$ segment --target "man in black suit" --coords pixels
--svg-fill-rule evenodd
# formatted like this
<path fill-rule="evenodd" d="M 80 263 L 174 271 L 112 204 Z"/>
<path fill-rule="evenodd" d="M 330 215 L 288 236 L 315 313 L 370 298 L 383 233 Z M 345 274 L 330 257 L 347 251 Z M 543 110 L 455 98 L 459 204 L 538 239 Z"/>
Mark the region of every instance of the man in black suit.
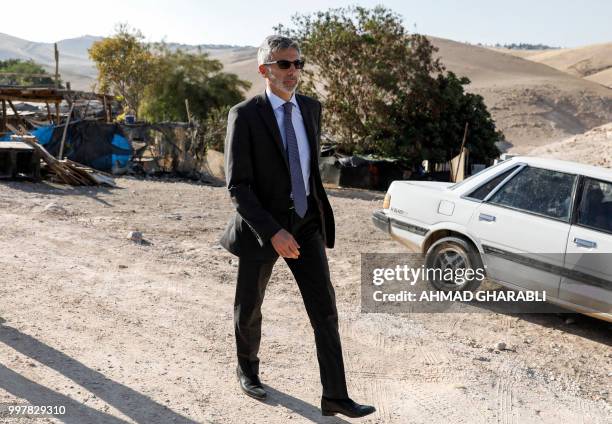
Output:
<path fill-rule="evenodd" d="M 252 398 L 265 399 L 266 393 L 258 377 L 259 365 L 258 353 L 261 336 L 261 307 L 266 286 L 277 258 L 282 255 L 298 284 L 314 333 L 323 391 L 321 405 L 323 416 L 341 413 L 350 417 L 360 417 L 376 411 L 373 407 L 355 403 L 348 396 L 346 384 L 334 290 L 331 283 L 325 247 L 333 248 L 335 234 L 333 213 L 322 184 L 318 166 L 321 118 L 321 104 L 314 99 L 295 93 L 303 63 L 298 44 L 285 36 L 269 36 L 258 50 L 259 73 L 266 79 L 266 92 L 233 107 L 229 112 L 225 151 L 226 180 L 231 199 L 237 212 L 228 224 L 221 240 L 221 245 L 239 258 L 234 315 L 238 362 L 237 373 L 241 389 Z"/>

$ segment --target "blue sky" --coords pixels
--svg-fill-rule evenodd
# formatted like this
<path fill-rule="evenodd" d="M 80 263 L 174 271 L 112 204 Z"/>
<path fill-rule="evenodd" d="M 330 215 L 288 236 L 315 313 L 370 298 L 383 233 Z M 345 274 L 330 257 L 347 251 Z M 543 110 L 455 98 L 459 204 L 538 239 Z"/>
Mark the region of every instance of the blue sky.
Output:
<path fill-rule="evenodd" d="M 1 9 L 3 17 L 0 32 L 33 41 L 50 42 L 86 35 L 111 35 L 117 22 L 126 22 L 142 31 L 148 40 L 200 44 L 258 45 L 277 23 L 289 23 L 292 15 L 354 4 L 370 7 L 381 3 L 402 15 L 407 29 L 430 35 L 475 43 L 496 43 L 527 42 L 569 47 L 607 42 L 612 42 L 612 0 L 556 0 L 524 0 L 502 1 L 493 0 L 435 1 L 392 0 L 384 1 L 333 1 L 311 0 L 300 2 L 269 0 L 258 1 L 230 0 L 203 1 L 187 0 L 160 1 L 156 0 L 108 0 L 104 2 L 29 0 L 25 3 L 2 0 Z M 23 20 L 23 12 L 28 9 L 27 20 Z M 19 19 L 10 19 L 12 14 Z"/>

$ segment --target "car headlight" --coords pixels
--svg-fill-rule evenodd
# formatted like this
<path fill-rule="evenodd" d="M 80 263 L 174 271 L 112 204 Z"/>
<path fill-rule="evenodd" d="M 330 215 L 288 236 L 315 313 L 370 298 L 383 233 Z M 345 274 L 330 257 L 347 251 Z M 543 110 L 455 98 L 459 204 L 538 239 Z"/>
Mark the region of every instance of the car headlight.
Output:
<path fill-rule="evenodd" d="M 389 193 L 386 193 L 383 202 L 383 209 L 389 209 L 391 200 L 391 197 Z"/>

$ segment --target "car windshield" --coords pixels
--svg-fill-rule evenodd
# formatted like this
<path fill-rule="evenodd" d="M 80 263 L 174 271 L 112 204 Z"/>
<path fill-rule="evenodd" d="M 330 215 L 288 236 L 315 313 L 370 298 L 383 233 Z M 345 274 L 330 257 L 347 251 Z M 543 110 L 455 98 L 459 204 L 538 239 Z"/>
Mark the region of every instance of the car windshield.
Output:
<path fill-rule="evenodd" d="M 507 164 L 507 161 L 502 161 L 490 167 L 484 169 L 457 183 L 453 184 L 453 185 L 448 187 L 449 189 L 454 190 L 462 186 L 475 178 L 485 172 L 488 172 L 498 167 L 503 164 Z"/>

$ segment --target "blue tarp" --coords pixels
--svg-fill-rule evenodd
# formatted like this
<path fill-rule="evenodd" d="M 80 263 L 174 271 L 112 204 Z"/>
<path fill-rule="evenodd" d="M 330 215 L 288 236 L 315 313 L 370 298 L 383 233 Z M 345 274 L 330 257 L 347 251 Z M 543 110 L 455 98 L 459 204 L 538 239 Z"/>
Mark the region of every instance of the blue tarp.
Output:
<path fill-rule="evenodd" d="M 43 145 L 43 146 L 47 144 L 51 141 L 55 127 L 55 125 L 46 126 L 40 127 L 32 131 L 32 135 L 36 136 L 37 140 L 38 140 L 39 144 Z"/>
<path fill-rule="evenodd" d="M 35 136 L 40 144 L 44 146 L 50 142 L 52 138 L 55 127 L 54 125 L 48 125 L 50 126 L 45 126 L 37 128 L 30 133 Z M 0 137 L 0 141 L 10 141 L 10 137 L 15 133 L 9 132 L 4 135 L 4 136 Z"/>
<path fill-rule="evenodd" d="M 113 124 L 82 120 L 71 122 L 66 133 L 64 152 L 65 157 L 72 160 L 99 170 L 110 172 L 115 168 L 125 168 L 132 157 L 132 147 L 130 142 L 123 134 L 121 129 L 117 124 Z M 53 157 L 58 155 L 65 126 L 50 125 L 37 128 L 31 132 Z M 10 141 L 11 132 L 1 137 L 0 141 Z"/>
<path fill-rule="evenodd" d="M 117 167 L 122 168 L 126 167 L 132 156 L 131 153 L 132 152 L 130 143 L 126 138 L 118 134 L 114 134 L 111 144 L 114 148 L 112 154 L 98 157 L 91 162 L 91 166 L 97 169 L 106 170 L 113 169 L 113 167 Z"/>
<path fill-rule="evenodd" d="M 45 126 L 37 128 L 30 133 L 35 136 L 40 144 L 44 146 L 50 142 L 52 138 L 55 125 L 48 125 L 50 126 Z M 8 132 L 2 137 L 0 137 L 0 141 L 10 141 L 10 136 L 14 134 L 12 132 Z"/>

